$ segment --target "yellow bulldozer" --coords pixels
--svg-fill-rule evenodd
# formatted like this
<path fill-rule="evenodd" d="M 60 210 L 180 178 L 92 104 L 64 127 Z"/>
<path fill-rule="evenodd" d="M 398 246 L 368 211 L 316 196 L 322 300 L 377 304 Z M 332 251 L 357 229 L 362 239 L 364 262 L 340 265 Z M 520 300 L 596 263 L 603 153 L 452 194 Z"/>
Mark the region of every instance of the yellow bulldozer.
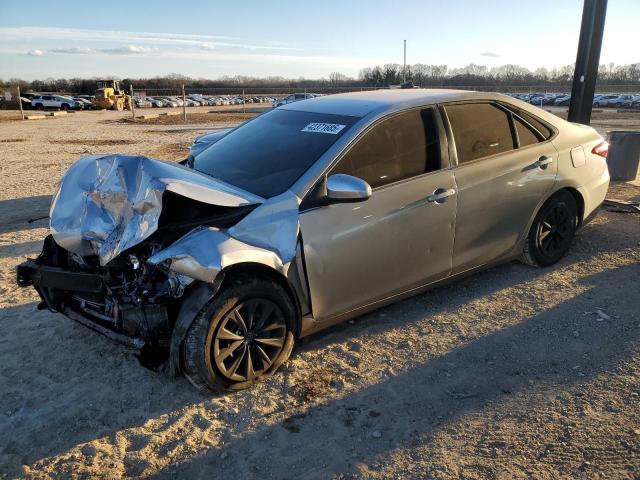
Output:
<path fill-rule="evenodd" d="M 118 80 L 102 80 L 97 82 L 97 88 L 94 95 L 93 103 L 96 108 L 101 109 L 114 110 L 121 111 L 125 109 L 131 110 L 132 106 L 132 100 L 130 95 L 127 95 L 125 91 L 121 88 Z"/>

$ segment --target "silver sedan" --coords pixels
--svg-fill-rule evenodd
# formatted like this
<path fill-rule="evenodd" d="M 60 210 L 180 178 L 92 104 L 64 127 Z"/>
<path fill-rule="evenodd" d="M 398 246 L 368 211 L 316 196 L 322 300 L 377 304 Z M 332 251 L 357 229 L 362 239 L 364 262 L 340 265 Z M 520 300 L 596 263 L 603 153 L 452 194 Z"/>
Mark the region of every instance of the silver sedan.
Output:
<path fill-rule="evenodd" d="M 576 231 L 594 216 L 608 189 L 607 143 L 590 127 L 570 123 L 519 100 L 497 94 L 442 90 L 412 89 L 334 95 L 287 104 L 218 136 L 184 166 L 146 158 L 117 155 L 86 157 L 75 163 L 63 177 L 51 209 L 51 233 L 40 256 L 18 267 L 18 284 L 35 287 L 42 298 L 41 307 L 60 312 L 105 334 L 143 349 L 165 352 L 170 372 L 181 371 L 199 388 L 244 387 L 275 372 L 289 356 L 296 340 L 329 326 L 467 274 L 514 258 L 542 268 L 556 263 L 568 252 Z"/>

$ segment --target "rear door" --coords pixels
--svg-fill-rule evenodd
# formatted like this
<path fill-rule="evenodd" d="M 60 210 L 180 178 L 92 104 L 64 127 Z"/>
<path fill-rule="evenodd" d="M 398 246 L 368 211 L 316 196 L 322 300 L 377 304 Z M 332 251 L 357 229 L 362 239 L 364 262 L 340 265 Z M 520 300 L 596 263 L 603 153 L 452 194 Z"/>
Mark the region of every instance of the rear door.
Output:
<path fill-rule="evenodd" d="M 511 252 L 526 231 L 529 221 L 539 203 L 552 188 L 556 179 L 558 154 L 549 139 L 553 133 L 548 126 L 526 112 L 506 110 L 501 104 L 487 102 L 447 104 L 445 110 L 454 138 L 458 164 L 454 171 L 458 188 L 458 201 L 452 269 L 454 274 L 491 262 Z"/>
<path fill-rule="evenodd" d="M 452 170 L 448 166 L 448 158 L 440 155 L 446 149 L 442 144 L 440 118 L 434 108 L 423 108 L 395 115 L 379 122 L 361 136 L 338 162 L 328 175 L 339 173 L 352 175 L 367 181 L 373 189 L 371 197 L 364 202 L 336 204 L 311 208 L 301 212 L 300 220 L 306 268 L 311 294 L 313 314 L 316 320 L 323 320 L 445 277 L 450 275 L 456 205 L 456 186 Z M 434 200 L 433 193 L 442 193 L 441 198 Z"/>

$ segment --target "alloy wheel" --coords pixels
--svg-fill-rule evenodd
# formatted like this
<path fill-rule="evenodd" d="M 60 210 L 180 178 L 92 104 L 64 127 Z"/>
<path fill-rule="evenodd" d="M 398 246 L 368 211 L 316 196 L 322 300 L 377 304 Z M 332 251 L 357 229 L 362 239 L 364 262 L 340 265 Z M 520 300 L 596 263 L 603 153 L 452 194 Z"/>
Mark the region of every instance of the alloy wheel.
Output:
<path fill-rule="evenodd" d="M 281 310 L 276 303 L 267 299 L 250 299 L 239 304 L 226 314 L 217 329 L 211 345 L 210 355 L 219 372 L 229 380 L 239 382 L 252 381 L 271 367 L 284 347 L 287 331 L 285 318 Z"/>
<path fill-rule="evenodd" d="M 556 203 L 549 211 L 543 220 L 539 225 L 536 239 L 538 248 L 541 253 L 548 258 L 553 258 L 565 252 L 573 238 L 573 233 L 576 227 L 575 222 L 575 218 L 571 213 L 566 203 Z"/>

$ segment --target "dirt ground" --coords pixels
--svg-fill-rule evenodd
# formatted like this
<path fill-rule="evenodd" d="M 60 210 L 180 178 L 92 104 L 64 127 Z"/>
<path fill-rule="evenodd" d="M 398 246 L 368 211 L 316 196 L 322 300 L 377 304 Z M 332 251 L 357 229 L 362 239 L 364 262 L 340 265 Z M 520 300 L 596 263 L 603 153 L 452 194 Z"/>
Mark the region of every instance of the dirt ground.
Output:
<path fill-rule="evenodd" d="M 511 479 L 640 478 L 640 215 L 604 211 L 580 232 L 569 255 L 553 268 L 537 269 L 517 263 L 506 264 L 361 317 L 303 340 L 281 373 L 249 390 L 216 396 L 197 393 L 184 378 L 172 379 L 141 367 L 133 351 L 119 346 L 62 316 L 38 310 L 35 291 L 14 286 L 14 269 L 25 257 L 37 255 L 46 232 L 46 221 L 25 222 L 46 214 L 51 195 L 64 170 L 81 155 L 105 152 L 141 154 L 180 160 L 197 134 L 233 123 L 224 119 L 208 124 L 134 125 L 119 121 L 125 115 L 114 112 L 83 112 L 39 122 L 3 121 L 0 127 L 0 393 L 0 478 L 276 478 L 335 479 L 360 478 Z M 594 121 L 599 130 L 640 128 L 640 119 L 611 115 Z M 610 196 L 621 199 L 640 199 L 640 183 L 612 184 Z"/>

